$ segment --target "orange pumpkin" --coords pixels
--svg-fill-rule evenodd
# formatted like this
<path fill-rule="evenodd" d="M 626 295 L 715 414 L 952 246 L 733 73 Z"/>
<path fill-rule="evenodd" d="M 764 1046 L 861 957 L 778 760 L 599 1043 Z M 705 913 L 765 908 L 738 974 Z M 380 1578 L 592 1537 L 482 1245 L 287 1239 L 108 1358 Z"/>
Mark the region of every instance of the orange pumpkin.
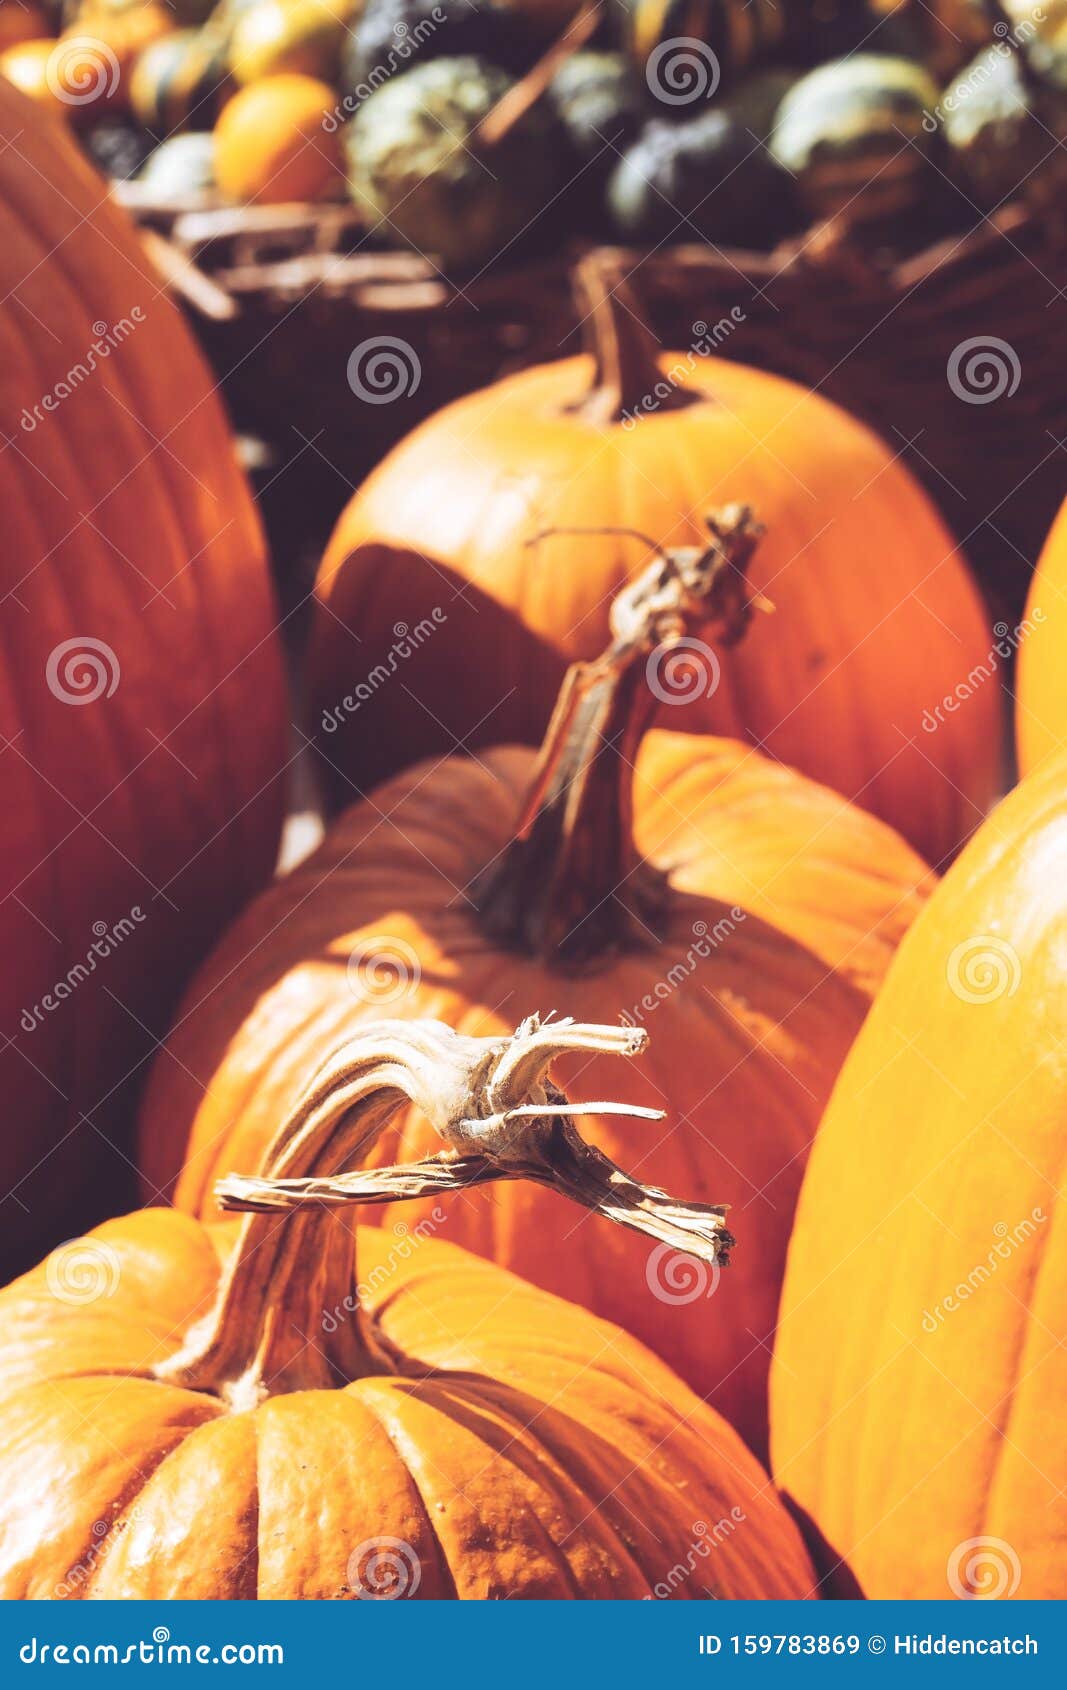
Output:
<path fill-rule="evenodd" d="M 326 130 L 322 123 L 337 103 L 336 91 L 328 84 L 296 72 L 267 77 L 236 93 L 223 108 L 215 127 L 215 175 L 220 192 L 239 202 L 274 203 L 318 199 L 343 185 L 339 129 Z"/>
<path fill-rule="evenodd" d="M 1023 774 L 1067 748 L 1067 676 L 1061 644 L 1062 604 L 1067 592 L 1067 505 L 1065 501 L 1050 532 L 1033 577 L 1022 624 L 1017 633 L 1018 659 L 1016 690 L 1016 734 L 1019 765 Z"/>
<path fill-rule="evenodd" d="M 43 38 L 47 35 L 48 23 L 44 10 L 38 5 L 19 0 L 0 0 L 0 48 L 5 50 L 24 41 Z"/>
<path fill-rule="evenodd" d="M 806 1150 L 837 1072 L 895 944 L 922 901 L 926 868 L 885 825 L 739 743 L 654 732 L 637 751 L 659 685 L 694 652 L 686 619 L 728 642 L 749 614 L 736 597 L 753 536 L 745 513 L 719 521 L 710 549 L 666 557 L 621 596 L 612 614 L 620 639 L 599 664 L 575 666 L 542 755 L 516 747 L 414 768 L 344 814 L 320 850 L 238 922 L 193 987 L 149 1086 L 140 1151 L 149 1197 L 174 1184 L 180 1206 L 209 1217 L 216 1174 L 255 1163 L 309 1070 L 354 1024 L 383 1012 L 437 1018 L 465 1031 L 498 1032 L 530 1001 L 551 1004 L 586 1021 L 626 1017 L 657 1028 L 655 1067 L 625 1077 L 626 1101 L 666 1106 L 676 1124 L 667 1135 L 607 1118 L 597 1126 L 597 1143 L 668 1189 L 725 1190 L 749 1237 L 725 1295 L 708 1309 L 715 1280 L 596 1223 L 574 1231 L 550 1193 L 515 1186 L 477 1194 L 448 1212 L 446 1235 L 625 1326 L 656 1350 L 759 1448 L 765 1441 L 767 1359 L 792 1211 Z M 410 1111 L 393 1129 L 382 1154 L 417 1154 L 428 1126 Z M 597 1095 L 603 1080 L 596 1060 L 564 1067 L 568 1087 L 578 1099 Z M 403 682 L 423 658 L 413 648 Z"/>
<path fill-rule="evenodd" d="M 806 1175 L 790 1250 L 772 1377 L 772 1444 L 775 1476 L 869 1597 L 1060 1596 L 1067 1525 L 1067 1455 L 1062 1434 L 1067 1358 L 1062 1339 L 1067 1260 L 1059 1202 L 1067 1140 L 1067 1078 L 1062 1051 L 1067 982 L 1067 760 L 1045 763 L 1003 802 L 947 875 L 905 940 L 835 1088 Z"/>
<path fill-rule="evenodd" d="M 128 222 L 107 203 L 102 184 L 60 127 L 0 81 L 0 123 L 19 143 L 0 150 L 0 393 L 10 444 L 0 457 L 4 665 L 0 709 L 6 820 L 0 845 L 0 942 L 3 952 L 0 1079 L 8 1120 L 0 1139 L 0 1188 L 5 1196 L 0 1247 L 9 1269 L 102 1214 L 122 1196 L 131 1109 L 144 1057 L 165 1029 L 177 994 L 226 921 L 271 872 L 281 823 L 276 777 L 285 759 L 283 680 L 263 538 L 209 374 Z"/>
<path fill-rule="evenodd" d="M 0 1295 L 0 1593 L 6 1598 L 708 1598 L 799 1597 L 813 1592 L 814 1579 L 797 1532 L 757 1464 L 726 1425 L 627 1334 L 417 1231 L 355 1231 L 362 1285 L 356 1290 L 352 1229 L 317 1198 L 300 1215 L 252 1214 L 239 1227 L 208 1228 L 174 1210 L 133 1213 L 66 1247 Z M 722 1218 L 646 1190 L 594 1158 L 556 1112 L 563 1098 L 543 1077 L 557 1051 L 634 1051 L 640 1042 L 611 1028 L 527 1025 L 505 1040 L 464 1040 L 442 1027 L 378 1023 L 341 1049 L 276 1136 L 268 1167 L 291 1187 L 332 1183 L 334 1202 L 348 1197 L 341 1172 L 411 1096 L 456 1157 L 393 1171 L 374 1198 L 401 1197 L 417 1175 L 455 1190 L 474 1180 L 530 1174 L 663 1239 L 677 1239 L 717 1259 Z M 246 1205 L 285 1199 L 264 1182 L 232 1181 Z"/>
<path fill-rule="evenodd" d="M 977 824 L 998 788 L 1001 724 L 996 687 L 982 688 L 931 733 L 925 716 L 989 651 L 991 638 L 975 586 L 945 527 L 912 477 L 871 433 L 824 399 L 773 376 L 711 357 L 658 353 L 599 268 L 586 272 L 596 353 L 523 372 L 446 409 L 421 426 L 378 467 L 341 516 L 322 565 L 309 671 L 319 724 L 390 649 L 396 625 L 414 626 L 438 606 L 448 619 L 422 662 L 335 733 L 318 732 L 335 798 L 349 799 L 416 758 L 494 744 L 539 742 L 567 662 L 603 649 L 611 598 L 646 563 L 650 546 L 692 543 L 702 510 L 743 495 L 769 526 L 754 580 L 779 607 L 724 664 L 720 686 L 685 713 L 687 728 L 747 739 L 889 821 L 936 864 Z M 596 537 L 557 536 L 536 548 L 527 544 L 536 532 L 578 525 L 633 528 Z"/>
<path fill-rule="evenodd" d="M 128 109 L 130 80 L 136 60 L 146 47 L 176 29 L 175 13 L 167 6 L 152 0 L 121 8 L 87 5 L 53 45 L 46 75 L 47 82 L 74 121 L 95 121 L 103 112 Z"/>

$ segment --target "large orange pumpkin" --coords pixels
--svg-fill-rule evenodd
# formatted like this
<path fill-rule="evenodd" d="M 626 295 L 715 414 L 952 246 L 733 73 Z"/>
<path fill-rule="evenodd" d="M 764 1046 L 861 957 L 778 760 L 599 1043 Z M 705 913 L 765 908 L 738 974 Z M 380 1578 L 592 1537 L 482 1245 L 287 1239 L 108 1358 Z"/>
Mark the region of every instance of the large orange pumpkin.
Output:
<path fill-rule="evenodd" d="M 62 1249 L 0 1295 L 0 1594 L 7 1598 L 742 1598 L 806 1596 L 815 1583 L 796 1529 L 740 1439 L 626 1333 L 418 1231 L 355 1231 L 361 1287 L 353 1271 L 353 1229 L 318 1201 L 296 1217 L 256 1214 L 233 1228 L 209 1228 L 172 1210 L 133 1213 Z M 529 1173 L 716 1260 L 722 1219 L 646 1191 L 595 1160 L 555 1111 L 562 1098 L 543 1078 L 557 1050 L 634 1051 L 640 1041 L 612 1029 L 525 1025 L 514 1039 L 470 1041 L 441 1027 L 379 1023 L 339 1051 L 276 1137 L 269 1170 L 291 1182 L 337 1175 L 410 1095 L 458 1157 L 423 1168 L 453 1189 L 472 1179 Z M 400 1196 L 419 1170 L 399 1169 L 377 1196 Z"/>
<path fill-rule="evenodd" d="M 775 1475 L 869 1597 L 1062 1596 L 1067 1514 L 1067 1451 L 1061 1430 L 1067 1371 L 1063 1334 L 1067 1265 L 1062 1209 L 1062 1177 L 1067 1147 L 1067 1069 L 1063 1052 L 1067 1003 L 1067 761 L 1043 765 L 1002 803 L 948 874 L 906 938 L 838 1081 L 806 1174 L 790 1251 L 772 1378 L 772 1442 Z"/>
<path fill-rule="evenodd" d="M 0 1077 L 6 1120 L 0 1139 L 0 1254 L 20 1266 L 122 1197 L 132 1088 L 185 980 L 232 913 L 270 876 L 281 821 L 275 776 L 284 760 L 284 693 L 263 539 L 208 372 L 127 222 L 106 203 L 106 188 L 57 126 L 6 83 L 0 81 L 0 122 L 11 144 L 0 148 L 0 394 L 9 442 L 0 457 L 0 504 L 3 510 L 0 717 L 5 822 L 0 847 L 0 948 L 3 954 Z"/>
<path fill-rule="evenodd" d="M 743 513 L 723 523 L 710 551 L 665 558 L 621 596 L 612 614 L 620 638 L 600 663 L 574 667 L 542 756 L 518 747 L 416 767 L 346 813 L 314 856 L 265 895 L 234 928 L 193 987 L 152 1079 L 143 1114 L 141 1156 L 149 1197 L 171 1186 L 184 1158 L 176 1201 L 210 1217 L 217 1174 L 255 1164 L 309 1070 L 354 1024 L 383 1012 L 436 1017 L 467 1032 L 497 1032 L 533 1001 L 597 1022 L 625 1016 L 657 1029 L 655 1066 L 623 1077 L 626 1101 L 668 1107 L 674 1125 L 666 1132 L 605 1118 L 595 1140 L 666 1188 L 727 1195 L 749 1240 L 730 1276 L 729 1294 L 708 1305 L 716 1280 L 595 1222 L 576 1230 L 549 1192 L 514 1186 L 476 1194 L 448 1211 L 446 1235 L 625 1326 L 657 1351 L 759 1448 L 765 1444 L 765 1379 L 788 1232 L 805 1153 L 836 1074 L 894 947 L 922 901 L 927 869 L 883 824 L 739 743 L 653 731 L 637 749 L 659 685 L 690 657 L 718 660 L 681 631 L 688 616 L 727 641 L 748 613 L 737 592 L 752 536 Z M 409 1111 L 382 1144 L 383 1155 L 418 1154 L 428 1126 Z M 567 1085 L 579 1099 L 597 1095 L 606 1078 L 595 1060 L 565 1065 Z"/>
<path fill-rule="evenodd" d="M 976 826 L 997 791 L 1002 730 L 997 689 L 981 688 L 930 731 L 931 714 L 990 651 L 991 637 L 976 590 L 954 542 L 912 476 L 874 435 L 821 397 L 767 373 L 693 353 L 658 354 L 625 303 L 595 270 L 586 272 L 596 359 L 574 358 L 525 372 L 459 402 L 422 425 L 377 468 L 340 518 L 321 569 L 310 672 L 321 745 L 337 799 L 347 801 L 419 757 L 498 743 L 539 743 L 567 662 L 603 650 L 612 596 L 647 562 L 650 545 L 682 545 L 699 538 L 701 513 L 728 500 L 749 499 L 769 527 L 753 579 L 779 607 L 724 664 L 720 687 L 685 713 L 686 727 L 746 739 L 888 820 L 935 865 Z M 384 689 L 336 726 L 342 700 L 392 662 L 398 630 L 419 625 L 436 608 L 444 619 L 440 632 L 396 687 Z M 377 384 L 376 402 L 412 373 L 384 350 L 364 385 Z M 538 530 L 619 524 L 638 532 L 552 538 L 530 547 Z M 696 345 L 715 344 L 725 322 L 708 328 Z"/>
<path fill-rule="evenodd" d="M 1031 583 L 1023 621 L 1017 633 L 1016 734 L 1019 765 L 1024 774 L 1049 757 L 1067 749 L 1067 668 L 1063 648 L 1064 602 L 1067 597 L 1067 505 L 1065 501 L 1048 537 Z"/>

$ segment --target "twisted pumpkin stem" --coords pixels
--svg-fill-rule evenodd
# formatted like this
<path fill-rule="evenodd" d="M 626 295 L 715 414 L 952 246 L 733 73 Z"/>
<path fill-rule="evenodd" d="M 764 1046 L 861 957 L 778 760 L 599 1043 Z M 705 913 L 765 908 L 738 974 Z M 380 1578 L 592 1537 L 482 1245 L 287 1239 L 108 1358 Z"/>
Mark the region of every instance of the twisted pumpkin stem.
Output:
<path fill-rule="evenodd" d="M 509 847 L 475 882 L 471 893 L 483 928 L 497 944 L 536 956 L 560 968 L 588 969 L 621 950 L 645 947 L 661 937 L 666 888 L 662 877 L 640 858 L 633 836 L 632 781 L 640 741 L 661 704 L 672 700 L 679 665 L 708 693 L 715 687 L 714 647 L 727 648 L 742 638 L 754 612 L 772 608 L 747 582 L 747 568 L 762 532 L 748 507 L 735 504 L 707 516 L 708 545 L 665 549 L 639 531 L 590 528 L 576 532 L 630 534 L 654 551 L 654 560 L 617 595 L 610 610 L 611 645 L 596 662 L 573 664 L 566 674 Z M 531 544 L 549 541 L 556 530 L 533 536 Z"/>
<path fill-rule="evenodd" d="M 625 275 L 623 262 L 603 248 L 586 255 L 575 268 L 573 286 L 594 371 L 589 389 L 572 408 L 573 413 L 598 427 L 611 427 L 632 419 L 674 411 L 707 401 L 707 396 L 663 375 L 660 368 L 661 346 L 643 318 Z"/>
<path fill-rule="evenodd" d="M 472 1039 L 434 1021 L 373 1023 L 329 1058 L 271 1145 L 263 1178 L 233 1175 L 217 1184 L 216 1195 L 224 1208 L 249 1211 L 213 1310 L 178 1353 L 154 1369 L 156 1379 L 214 1393 L 239 1410 L 279 1392 L 337 1385 L 390 1366 L 357 1306 L 354 1234 L 336 1211 L 349 1205 L 437 1196 L 498 1180 L 531 1179 L 606 1217 L 709 1263 L 725 1262 L 732 1243 L 722 1206 L 682 1203 L 630 1177 L 581 1137 L 571 1122 L 575 1116 L 608 1112 L 658 1119 L 661 1112 L 613 1103 L 570 1104 L 548 1078 L 548 1069 L 563 1052 L 638 1054 L 648 1041 L 644 1030 L 529 1017 L 509 1039 Z M 441 1155 L 391 1167 L 356 1169 L 396 1110 L 415 1103 L 443 1141 Z M 323 1313 L 349 1306 L 351 1319 L 323 1323 Z"/>

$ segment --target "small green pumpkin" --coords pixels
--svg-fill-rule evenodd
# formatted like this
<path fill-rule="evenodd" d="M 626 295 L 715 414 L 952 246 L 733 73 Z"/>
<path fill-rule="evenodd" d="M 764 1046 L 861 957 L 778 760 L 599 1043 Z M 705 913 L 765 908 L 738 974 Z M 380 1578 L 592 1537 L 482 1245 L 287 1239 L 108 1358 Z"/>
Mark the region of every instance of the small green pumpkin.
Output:
<path fill-rule="evenodd" d="M 617 150 L 634 142 L 650 110 L 647 89 L 627 56 L 614 52 L 588 50 L 577 52 L 563 65 L 549 87 L 548 94 L 566 137 L 570 155 L 583 183 L 600 186 L 617 158 Z"/>
<path fill-rule="evenodd" d="M 748 76 L 718 104 L 756 140 L 765 145 L 773 131 L 779 110 L 786 95 L 799 81 L 801 72 L 784 67 L 776 67 Z"/>
<path fill-rule="evenodd" d="M 349 186 L 353 200 L 388 245 L 400 241 L 438 258 L 448 270 L 469 270 L 484 265 L 530 229 L 555 195 L 563 152 L 555 118 L 547 101 L 535 103 L 493 148 L 487 164 L 479 158 L 475 131 L 513 84 L 505 72 L 483 60 L 462 56 L 426 62 L 386 83 L 361 104 L 345 131 Z"/>
<path fill-rule="evenodd" d="M 341 55 L 340 86 L 352 109 L 387 81 L 433 59 L 462 56 L 483 59 L 516 75 L 536 58 L 537 50 L 526 20 L 494 0 L 367 0 L 352 23 Z"/>
<path fill-rule="evenodd" d="M 1016 194 L 1024 183 L 1031 190 L 1037 177 L 1059 164 L 1053 142 L 1067 133 L 1067 37 L 1060 46 L 1054 41 L 1037 43 L 1029 55 L 1036 76 L 1027 77 L 1024 50 L 1000 42 L 986 48 L 942 95 L 940 107 L 945 135 L 968 190 L 983 207 L 990 210 Z"/>
<path fill-rule="evenodd" d="M 936 109 L 939 96 L 937 85 L 923 66 L 912 60 L 872 54 L 856 54 L 827 64 L 805 75 L 783 99 L 770 144 L 774 159 L 797 180 L 800 194 L 810 214 L 823 219 L 847 208 L 852 218 L 888 221 L 908 213 L 922 202 L 932 173 L 929 159 L 937 137 Z"/>
<path fill-rule="evenodd" d="M 707 96 L 707 79 L 726 85 L 781 46 L 789 24 L 784 0 L 620 0 L 621 17 L 618 26 L 623 46 L 646 75 L 652 93 L 668 105 L 694 103 Z M 698 43 L 707 51 L 701 54 L 693 44 Z"/>
<path fill-rule="evenodd" d="M 188 29 L 160 38 L 145 49 L 135 64 L 130 83 L 130 103 L 140 122 L 160 135 L 168 136 L 183 128 L 210 129 L 214 123 L 226 88 L 228 75 L 225 46 L 208 31 Z"/>
<path fill-rule="evenodd" d="M 790 185 L 765 148 L 754 143 L 750 132 L 724 108 L 711 108 L 683 121 L 653 119 L 616 165 L 608 185 L 608 206 L 619 237 L 637 243 L 710 241 L 722 245 L 773 245 L 787 223 Z"/>

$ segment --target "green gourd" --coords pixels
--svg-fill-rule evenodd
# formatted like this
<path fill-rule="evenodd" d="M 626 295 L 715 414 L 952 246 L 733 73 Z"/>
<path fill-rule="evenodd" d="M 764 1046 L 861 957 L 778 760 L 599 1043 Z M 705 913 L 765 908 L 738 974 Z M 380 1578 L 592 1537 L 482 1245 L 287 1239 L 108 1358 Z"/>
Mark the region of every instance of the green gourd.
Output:
<path fill-rule="evenodd" d="M 214 124 L 228 81 L 226 47 L 211 31 L 188 29 L 165 36 L 149 45 L 136 61 L 130 83 L 130 103 L 140 122 L 163 137 L 183 128 L 210 129 Z"/>
<path fill-rule="evenodd" d="M 787 9 L 781 0 L 620 0 L 617 29 L 624 47 L 647 77 L 651 91 L 667 105 L 694 103 L 708 96 L 704 85 L 711 74 L 716 85 L 729 85 L 744 71 L 781 47 L 788 27 Z"/>
<path fill-rule="evenodd" d="M 751 133 L 725 109 L 713 107 L 683 121 L 656 119 L 648 123 L 636 142 L 623 154 L 608 183 L 608 205 L 617 234 L 630 242 L 647 243 L 708 241 L 729 245 L 773 245 L 787 222 L 790 182 L 764 147 L 754 143 Z"/>
<path fill-rule="evenodd" d="M 938 86 L 925 68 L 914 60 L 871 54 L 856 54 L 819 67 L 802 78 L 782 101 L 770 144 L 774 157 L 797 181 L 799 193 L 810 215 L 822 219 L 846 210 L 852 219 L 887 221 L 906 214 L 921 203 L 933 174 L 930 161 L 937 139 Z"/>
<path fill-rule="evenodd" d="M 1029 50 L 999 42 L 985 49 L 941 96 L 940 109 L 944 133 L 967 190 L 984 209 L 993 209 L 1025 187 L 1032 191 L 1037 179 L 1061 163 L 1053 142 L 1067 131 L 1067 41 L 1059 45 L 1055 40 L 1038 42 Z"/>
<path fill-rule="evenodd" d="M 548 101 L 536 102 L 495 145 L 484 147 L 475 131 L 513 84 L 505 72 L 483 60 L 464 56 L 427 62 L 388 82 L 362 103 L 344 132 L 350 194 L 374 230 L 391 246 L 399 241 L 440 260 L 447 270 L 473 270 L 508 250 L 514 257 L 514 242 L 530 230 L 555 193 L 562 157 L 558 128 Z"/>

